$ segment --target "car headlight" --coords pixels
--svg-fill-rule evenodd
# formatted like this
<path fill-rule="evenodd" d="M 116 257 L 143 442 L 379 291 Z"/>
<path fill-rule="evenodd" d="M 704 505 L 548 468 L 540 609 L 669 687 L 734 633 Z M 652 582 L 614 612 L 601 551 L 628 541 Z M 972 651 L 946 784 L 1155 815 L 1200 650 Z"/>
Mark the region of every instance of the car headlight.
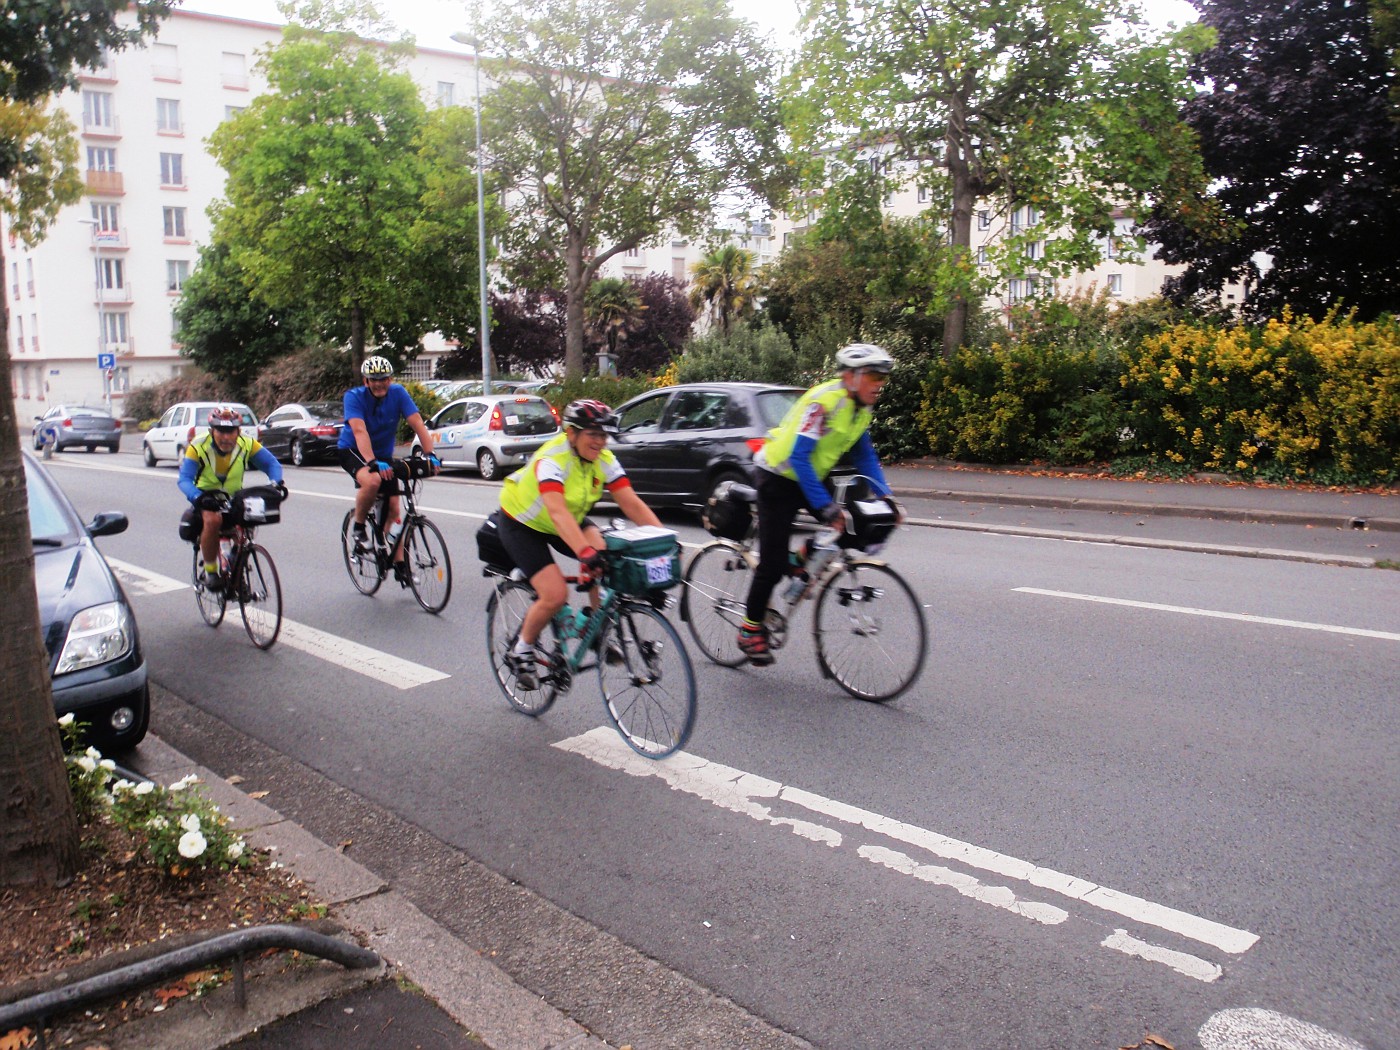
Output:
<path fill-rule="evenodd" d="M 125 656 L 133 647 L 134 633 L 130 613 L 122 603 L 113 602 L 83 609 L 73 617 L 54 675 L 67 673 L 110 662 Z"/>

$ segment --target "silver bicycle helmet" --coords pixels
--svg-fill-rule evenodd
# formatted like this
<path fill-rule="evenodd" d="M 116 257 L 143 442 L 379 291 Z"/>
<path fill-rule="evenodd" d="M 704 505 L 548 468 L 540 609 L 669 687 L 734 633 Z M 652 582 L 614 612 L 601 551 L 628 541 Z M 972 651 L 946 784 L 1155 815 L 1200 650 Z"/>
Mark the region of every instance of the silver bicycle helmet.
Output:
<path fill-rule="evenodd" d="M 836 359 L 841 368 L 870 371 L 888 374 L 894 369 L 895 362 L 892 356 L 883 348 L 875 344 L 857 343 L 848 345 L 837 352 Z"/>

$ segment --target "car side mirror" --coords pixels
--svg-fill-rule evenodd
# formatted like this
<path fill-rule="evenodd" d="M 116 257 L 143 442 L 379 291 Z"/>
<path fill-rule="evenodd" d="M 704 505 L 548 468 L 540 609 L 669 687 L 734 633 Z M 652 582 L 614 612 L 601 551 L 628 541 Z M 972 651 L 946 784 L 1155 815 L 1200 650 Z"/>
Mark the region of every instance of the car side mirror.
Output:
<path fill-rule="evenodd" d="M 124 512 L 111 511 L 98 513 L 86 527 L 89 534 L 94 538 L 119 534 L 126 531 L 130 521 Z"/>

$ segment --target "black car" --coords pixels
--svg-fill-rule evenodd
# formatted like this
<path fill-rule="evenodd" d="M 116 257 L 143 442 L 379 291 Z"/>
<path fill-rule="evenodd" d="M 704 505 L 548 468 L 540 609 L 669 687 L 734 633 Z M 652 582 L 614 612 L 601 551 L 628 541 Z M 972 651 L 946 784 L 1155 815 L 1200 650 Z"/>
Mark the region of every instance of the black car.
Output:
<path fill-rule="evenodd" d="M 299 467 L 313 461 L 329 462 L 336 460 L 339 437 L 345 425 L 342 402 L 286 403 L 268 414 L 258 429 L 258 439 L 279 461 L 286 460 Z"/>
<path fill-rule="evenodd" d="M 129 526 L 125 513 L 102 512 L 86 525 L 44 467 L 25 452 L 24 461 L 41 628 L 50 663 L 54 704 L 57 715 L 73 712 L 78 721 L 90 724 L 89 738 L 104 754 L 127 752 L 145 737 L 149 720 L 149 687 L 135 617 L 123 590 L 92 538 L 121 533 Z"/>
<path fill-rule="evenodd" d="M 55 405 L 48 409 L 43 416 L 35 417 L 32 439 L 35 451 L 41 449 L 46 442 L 53 442 L 55 451 L 62 451 L 74 447 L 82 447 L 91 452 L 101 446 L 113 453 L 118 452 L 123 424 L 106 409 L 75 405 Z"/>
<path fill-rule="evenodd" d="M 801 387 L 748 383 L 699 383 L 666 387 L 640 395 L 618 407 L 619 435 L 609 443 L 640 497 L 652 507 L 702 508 L 715 488 L 726 480 L 750 481 L 754 454 L 764 445 L 768 431 L 778 424 L 804 391 Z"/>

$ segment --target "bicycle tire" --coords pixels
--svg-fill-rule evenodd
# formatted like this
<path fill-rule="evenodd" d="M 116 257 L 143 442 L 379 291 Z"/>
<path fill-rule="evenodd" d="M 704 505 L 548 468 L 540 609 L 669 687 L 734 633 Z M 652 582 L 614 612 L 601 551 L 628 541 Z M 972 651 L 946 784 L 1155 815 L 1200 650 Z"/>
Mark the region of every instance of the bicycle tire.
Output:
<path fill-rule="evenodd" d="M 248 544 L 240 555 L 235 578 L 235 586 L 241 614 L 246 632 L 255 646 L 263 650 L 269 649 L 279 637 L 282 620 L 282 594 L 279 575 L 269 552 L 259 544 Z"/>
<path fill-rule="evenodd" d="M 813 639 L 822 671 L 854 698 L 883 703 L 899 696 L 920 676 L 926 658 L 927 630 L 921 604 L 903 577 L 884 562 L 860 559 L 851 562 L 823 584 L 816 598 L 813 620 Z"/>
<path fill-rule="evenodd" d="M 686 571 L 682 596 L 682 617 L 687 623 L 692 637 L 703 654 L 714 663 L 727 667 L 738 667 L 748 659 L 737 645 L 738 633 L 745 614 L 745 607 L 754 567 L 751 554 L 737 544 L 723 539 L 706 544 L 692 559 Z"/>
<path fill-rule="evenodd" d="M 695 674 L 681 638 L 669 621 L 649 605 L 625 601 L 613 612 L 603 631 L 600 654 L 615 646 L 620 650 L 621 659 L 613 662 L 601 655 L 596 668 L 608 718 L 633 750 L 648 758 L 661 759 L 684 747 L 693 730 L 697 711 Z"/>
<path fill-rule="evenodd" d="M 420 515 L 415 517 L 407 530 L 403 543 L 404 549 L 403 563 L 408 567 L 410 575 L 410 587 L 417 602 L 426 612 L 438 614 L 447 606 L 452 590 L 452 572 L 450 556 L 442 533 L 432 521 Z"/>
<path fill-rule="evenodd" d="M 494 678 L 506 699 L 516 710 L 536 718 L 552 706 L 559 692 L 558 681 L 542 666 L 539 688 L 532 690 L 518 689 L 515 675 L 504 658 L 515 644 L 526 613 L 535 600 L 535 592 L 525 582 L 504 579 L 493 591 L 487 603 L 487 625 L 486 640 L 488 655 Z M 551 625 L 540 639 L 541 643 L 555 641 Z M 551 650 L 558 656 L 559 650 L 556 643 Z"/>
<path fill-rule="evenodd" d="M 203 557 L 199 546 L 195 543 L 193 551 L 192 585 L 194 589 L 197 606 L 204 621 L 212 628 L 217 628 L 224 618 L 226 610 L 226 592 L 214 592 L 206 588 L 203 579 Z"/>
<path fill-rule="evenodd" d="M 362 554 L 355 555 L 353 533 L 353 512 L 348 510 L 342 524 L 342 552 L 345 566 L 353 584 L 360 593 L 371 596 L 378 590 L 384 579 L 385 574 L 380 568 L 375 550 L 371 549 Z M 367 535 L 373 528 L 372 521 L 366 520 Z"/>

